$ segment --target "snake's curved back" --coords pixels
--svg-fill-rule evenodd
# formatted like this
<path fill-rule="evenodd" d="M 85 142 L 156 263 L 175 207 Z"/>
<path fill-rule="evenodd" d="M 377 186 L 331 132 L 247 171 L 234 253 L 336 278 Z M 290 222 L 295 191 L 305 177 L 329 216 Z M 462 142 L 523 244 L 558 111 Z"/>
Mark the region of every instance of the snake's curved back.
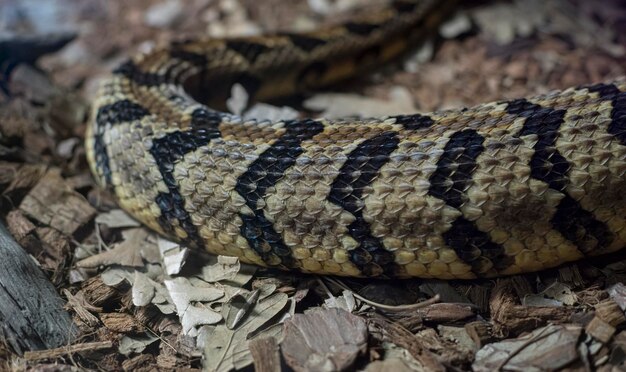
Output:
<path fill-rule="evenodd" d="M 618 250 L 626 244 L 626 81 L 570 89 L 537 97 L 490 103 L 467 109 L 362 120 L 307 119 L 276 122 L 245 120 L 200 104 L 223 96 L 224 81 L 239 80 L 260 99 L 330 84 L 395 58 L 436 28 L 450 10 L 450 1 L 395 1 L 387 10 L 338 26 L 300 35 L 290 34 L 222 40 L 191 40 L 173 44 L 136 57 L 121 65 L 104 83 L 95 102 L 86 140 L 89 163 L 100 184 L 111 189 L 124 209 L 157 232 L 212 253 L 237 256 L 244 262 L 314 273 L 356 276 L 462 278 L 484 277 L 534 271 L 582 258 Z"/>

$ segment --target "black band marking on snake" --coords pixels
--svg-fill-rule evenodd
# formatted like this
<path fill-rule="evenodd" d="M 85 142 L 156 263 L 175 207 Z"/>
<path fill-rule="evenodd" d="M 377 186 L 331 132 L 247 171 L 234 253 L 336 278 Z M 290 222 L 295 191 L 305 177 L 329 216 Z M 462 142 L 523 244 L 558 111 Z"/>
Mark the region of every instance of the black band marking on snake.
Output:
<path fill-rule="evenodd" d="M 516 136 L 520 137 L 530 135 L 537 135 L 537 140 L 534 146 L 535 151 L 530 162 L 531 176 L 536 179 L 547 183 L 550 188 L 563 193 L 564 197 L 559 203 L 556 211 L 551 220 L 552 226 L 567 239 L 576 245 L 582 253 L 587 254 L 598 251 L 609 246 L 614 237 L 610 230 L 603 222 L 596 220 L 592 213 L 582 208 L 581 204 L 566 193 L 566 188 L 569 181 L 567 175 L 571 167 L 569 163 L 559 152 L 556 148 L 556 143 L 561 125 L 563 124 L 566 111 L 543 107 L 523 99 L 509 101 L 506 110 L 510 114 L 526 118 L 523 128 Z"/>
<path fill-rule="evenodd" d="M 344 26 L 349 32 L 358 35 L 365 37 L 370 35 L 373 32 L 381 27 L 381 25 L 371 23 L 367 23 L 348 22 Z"/>
<path fill-rule="evenodd" d="M 471 128 L 455 133 L 451 136 L 445 146 L 444 151 L 437 163 L 437 168 L 429 178 L 431 185 L 429 189 L 429 195 L 433 196 L 445 201 L 447 205 L 459 209 L 468 200 L 465 193 L 472 181 L 472 175 L 477 167 L 477 158 L 485 149 L 483 145 L 484 137 Z M 484 263 L 479 257 L 490 259 L 496 269 L 501 270 L 512 264 L 512 258 L 506 255 L 504 247 L 491 241 L 489 234 L 478 229 L 475 223 L 459 216 L 452 224 L 451 228 L 442 235 L 446 244 L 455 250 L 458 257 L 465 262 L 471 265 L 474 272 L 482 272 Z"/>
<path fill-rule="evenodd" d="M 127 78 L 137 84 L 141 86 L 151 87 L 160 85 L 164 84 L 167 80 L 167 76 L 155 73 L 144 72 L 139 69 L 135 63 L 130 60 L 121 65 L 113 71 L 114 74 L 121 75 Z"/>
<path fill-rule="evenodd" d="M 111 186 L 111 172 L 107 150 L 104 142 L 103 135 L 107 125 L 115 126 L 121 123 L 139 120 L 150 114 L 148 110 L 136 103 L 126 99 L 125 99 L 103 106 L 98 110 L 96 116 L 96 125 L 94 137 L 94 152 L 96 161 L 96 165 L 101 171 L 105 179 L 106 185 Z"/>
<path fill-rule="evenodd" d="M 260 56 L 267 52 L 270 48 L 264 45 L 257 43 L 240 40 L 230 40 L 226 42 L 227 48 L 233 50 L 239 54 L 246 59 L 249 63 L 253 64 L 258 58 Z"/>
<path fill-rule="evenodd" d="M 295 164 L 296 160 L 304 151 L 301 145 L 303 141 L 309 140 L 323 131 L 323 123 L 309 119 L 300 121 L 290 121 L 285 123 L 286 132 L 258 157 L 238 179 L 235 189 L 245 200 L 248 207 L 253 211 L 254 215 L 238 214 L 243 222 L 240 230 L 250 246 L 263 260 L 266 264 L 271 265 L 271 253 L 281 259 L 280 267 L 293 268 L 296 263 L 292 255 L 291 249 L 283 242 L 281 234 L 275 231 L 271 223 L 265 216 L 262 208 L 258 207 L 257 202 L 265 196 L 267 189 L 274 186 L 283 176 L 286 170 Z"/>
<path fill-rule="evenodd" d="M 417 2 L 409 2 L 398 0 L 397 1 L 393 1 L 392 0 L 391 5 L 394 9 L 400 13 L 410 13 L 414 11 L 417 6 Z"/>
<path fill-rule="evenodd" d="M 417 130 L 431 127 L 434 123 L 433 119 L 427 115 L 417 114 L 413 114 L 411 115 L 399 115 L 389 117 L 395 119 L 397 124 L 401 124 L 406 130 Z"/>
<path fill-rule="evenodd" d="M 612 102 L 611 121 L 608 127 L 608 132 L 616 137 L 622 145 L 626 146 L 626 92 L 622 92 L 613 84 L 595 84 L 586 88 L 591 92 L 596 92 L 604 100 L 609 100 Z"/>
<path fill-rule="evenodd" d="M 191 64 L 198 67 L 204 68 L 207 66 L 208 60 L 207 56 L 203 54 L 196 53 L 180 49 L 175 49 L 170 52 L 170 56 L 173 58 L 190 63 Z"/>
<path fill-rule="evenodd" d="M 190 215 L 186 209 L 184 199 L 180 193 L 177 182 L 174 177 L 174 170 L 176 162 L 183 158 L 186 154 L 208 144 L 211 139 L 220 137 L 220 133 L 217 127 L 215 119 L 210 111 L 200 108 L 192 113 L 191 129 L 186 131 L 176 131 L 154 140 L 150 151 L 158 166 L 164 182 L 170 192 L 160 192 L 156 198 L 156 202 L 161 210 L 161 215 L 159 219 L 159 224 L 166 233 L 173 235 L 176 222 L 187 234 L 187 238 L 183 242 L 195 247 L 202 247 L 204 243 L 198 232 L 197 227 L 192 223 Z"/>
<path fill-rule="evenodd" d="M 381 168 L 389 161 L 390 155 L 398 146 L 399 140 L 395 132 L 385 132 L 360 143 L 353 151 L 348 154 L 348 158 L 339 170 L 339 175 L 332 184 L 328 200 L 354 215 L 355 219 L 348 227 L 350 235 L 359 243 L 358 247 L 350 251 L 350 260 L 365 276 L 378 276 L 382 275 L 393 276 L 395 270 L 394 257 L 393 253 L 385 249 L 381 239 L 373 236 L 371 232 L 369 223 L 363 217 L 362 209 L 364 204 L 362 199 L 363 189 L 372 183 L 377 177 Z"/>
<path fill-rule="evenodd" d="M 288 37 L 291 42 L 297 47 L 302 50 L 307 52 L 311 52 L 315 49 L 323 45 L 327 44 L 327 41 L 322 39 L 311 37 L 306 35 L 298 34 L 285 33 L 279 35 L 283 36 Z"/>

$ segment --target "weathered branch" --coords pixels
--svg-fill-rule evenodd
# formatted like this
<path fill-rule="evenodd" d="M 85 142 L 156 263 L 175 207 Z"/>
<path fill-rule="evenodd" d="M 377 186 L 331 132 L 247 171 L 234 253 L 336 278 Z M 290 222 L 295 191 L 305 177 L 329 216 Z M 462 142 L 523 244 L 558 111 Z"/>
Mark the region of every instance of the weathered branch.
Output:
<path fill-rule="evenodd" d="M 59 296 L 54 287 L 35 262 L 18 244 L 13 238 L 2 222 L 0 222 L 0 335 L 17 353 L 22 354 L 27 351 L 56 348 L 70 343 L 77 335 L 78 331 L 70 316 L 63 308 L 64 302 Z"/>

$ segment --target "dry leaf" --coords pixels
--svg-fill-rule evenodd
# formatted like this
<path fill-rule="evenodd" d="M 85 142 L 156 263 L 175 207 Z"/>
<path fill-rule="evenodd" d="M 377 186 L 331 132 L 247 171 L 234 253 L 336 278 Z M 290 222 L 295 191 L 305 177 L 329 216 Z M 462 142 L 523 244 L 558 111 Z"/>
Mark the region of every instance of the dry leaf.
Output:
<path fill-rule="evenodd" d="M 77 267 L 96 267 L 102 265 L 111 265 L 115 264 L 123 266 L 134 267 L 141 267 L 144 265 L 143 260 L 144 257 L 152 257 L 156 255 L 156 246 L 152 240 L 147 230 L 143 228 L 135 228 L 124 231 L 125 240 L 118 244 L 112 249 L 87 258 L 82 260 L 77 263 Z"/>
<path fill-rule="evenodd" d="M 190 252 L 188 248 L 183 248 L 179 250 L 171 250 L 163 255 L 163 263 L 165 267 L 166 273 L 169 275 L 174 275 L 179 274 L 186 261 L 186 260 Z"/>
<path fill-rule="evenodd" d="M 212 256 L 210 260 L 211 262 L 202 268 L 202 279 L 208 282 L 215 282 L 223 280 L 231 280 L 235 278 L 240 269 L 239 259 L 237 257 L 223 256 Z"/>
<path fill-rule="evenodd" d="M 325 306 L 328 308 L 336 308 L 341 309 L 347 311 L 351 313 L 355 310 L 356 306 L 356 301 L 352 292 L 347 290 L 344 290 L 341 296 L 337 297 L 330 297 L 325 300 Z"/>
<path fill-rule="evenodd" d="M 256 103 L 243 114 L 243 119 L 246 120 L 254 119 L 273 122 L 289 120 L 295 119 L 299 117 L 299 112 L 287 106 L 278 107 L 264 103 Z"/>
<path fill-rule="evenodd" d="M 566 305 L 573 305 L 577 302 L 577 298 L 575 294 L 571 291 L 570 287 L 563 283 L 559 282 L 554 282 L 542 291 L 541 293 L 547 297 L 552 298 Z"/>
<path fill-rule="evenodd" d="M 95 218 L 96 223 L 103 224 L 111 228 L 137 227 L 142 225 L 137 221 L 131 217 L 124 211 L 120 209 L 114 209 L 109 212 L 100 214 Z"/>
<path fill-rule="evenodd" d="M 518 371 L 535 371 L 556 370 L 573 362 L 579 358 L 577 345 L 583 328 L 576 325 L 551 325 L 536 330 L 531 333 L 515 339 L 510 339 L 486 345 L 477 352 L 475 361 L 472 366 L 475 371 L 513 370 Z"/>
<path fill-rule="evenodd" d="M 526 306 L 549 306 L 554 307 L 566 305 L 574 305 L 577 301 L 577 297 L 568 286 L 560 282 L 554 282 L 542 291 L 541 293 L 528 295 L 523 298 L 522 304 Z"/>
<path fill-rule="evenodd" d="M 232 297 L 222 309 L 222 313 L 225 320 L 226 326 L 229 329 L 233 329 L 237 327 L 242 319 L 246 316 L 251 308 L 256 304 L 259 299 L 261 291 L 257 289 L 251 292 L 239 294 Z"/>
<path fill-rule="evenodd" d="M 141 353 L 146 347 L 159 339 L 158 337 L 147 332 L 144 336 L 136 337 L 123 336 L 120 340 L 118 349 L 120 353 L 127 356 L 133 353 Z"/>
<path fill-rule="evenodd" d="M 145 306 L 149 304 L 154 297 L 155 292 L 155 288 L 152 281 L 145 274 L 135 271 L 132 286 L 132 301 L 135 306 Z"/>
<path fill-rule="evenodd" d="M 235 368 L 240 369 L 252 364 L 253 359 L 247 347 L 247 340 L 251 339 L 251 334 L 258 330 L 262 326 L 284 309 L 288 301 L 288 296 L 283 293 L 276 293 L 256 303 L 249 313 L 236 329 L 228 329 L 225 325 L 220 325 L 212 329 L 208 332 L 201 332 L 199 336 L 198 342 L 204 349 L 204 369 L 211 371 L 228 371 Z M 263 336 L 275 336 L 280 330 L 280 328 L 269 328 L 270 334 L 264 332 Z M 260 333 L 257 337 L 261 337 Z"/>
<path fill-rule="evenodd" d="M 172 280 L 166 280 L 165 285 L 174 304 L 182 324 L 184 334 L 190 334 L 197 326 L 217 323 L 222 320 L 222 316 L 208 307 L 202 304 L 196 304 L 196 302 L 208 302 L 216 300 L 224 296 L 224 291 L 204 282 L 198 280 L 193 282 L 187 278 L 179 277 Z"/>
<path fill-rule="evenodd" d="M 323 111 L 321 116 L 328 118 L 341 118 L 353 116 L 364 117 L 377 117 L 400 114 L 411 114 L 417 111 L 410 93 L 406 88 L 400 86 L 396 86 L 390 89 L 389 100 L 383 100 L 366 97 L 354 94 L 326 93 L 318 94 L 308 99 L 304 102 L 304 106 L 309 109 L 317 111 Z"/>
<path fill-rule="evenodd" d="M 622 311 L 626 311 L 626 287 L 623 283 L 619 282 L 610 287 L 607 291 L 612 299 L 618 304 Z"/>
<path fill-rule="evenodd" d="M 523 1 L 517 1 L 512 4 L 506 3 L 499 3 L 483 6 L 472 11 L 472 16 L 483 32 L 498 43 L 502 45 L 511 43 L 517 36 L 522 37 L 526 37 L 533 33 L 535 30 L 545 24 L 547 20 L 545 8 L 542 1 L 538 0 L 527 0 Z M 520 18 L 519 14 L 525 14 Z"/>
<path fill-rule="evenodd" d="M 249 95 L 245 88 L 241 84 L 237 83 L 231 87 L 231 93 L 230 97 L 226 100 L 226 105 L 229 111 L 236 115 L 241 116 L 243 112 L 246 108 L 248 104 Z"/>

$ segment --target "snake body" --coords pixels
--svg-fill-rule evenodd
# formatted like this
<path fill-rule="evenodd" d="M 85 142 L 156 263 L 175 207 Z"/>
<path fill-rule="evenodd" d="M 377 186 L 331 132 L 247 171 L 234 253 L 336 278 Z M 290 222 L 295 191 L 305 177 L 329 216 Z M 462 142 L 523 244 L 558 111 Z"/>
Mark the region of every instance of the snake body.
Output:
<path fill-rule="evenodd" d="M 89 164 L 99 183 L 113 191 L 121 207 L 150 228 L 190 247 L 204 248 L 212 253 L 239 257 L 243 262 L 320 274 L 375 277 L 477 278 L 499 276 L 541 270 L 586 257 L 615 251 L 626 246 L 626 82 L 622 80 L 569 89 L 535 97 L 488 103 L 465 109 L 360 120 L 309 119 L 280 121 L 246 120 L 204 105 L 222 94 L 227 82 L 240 81 L 260 99 L 330 84 L 392 59 L 420 41 L 444 19 L 451 6 L 450 1 L 394 1 L 387 10 L 362 16 L 348 23 L 308 33 L 225 39 L 183 40 L 123 62 L 104 83 L 94 103 L 86 141 Z"/>

